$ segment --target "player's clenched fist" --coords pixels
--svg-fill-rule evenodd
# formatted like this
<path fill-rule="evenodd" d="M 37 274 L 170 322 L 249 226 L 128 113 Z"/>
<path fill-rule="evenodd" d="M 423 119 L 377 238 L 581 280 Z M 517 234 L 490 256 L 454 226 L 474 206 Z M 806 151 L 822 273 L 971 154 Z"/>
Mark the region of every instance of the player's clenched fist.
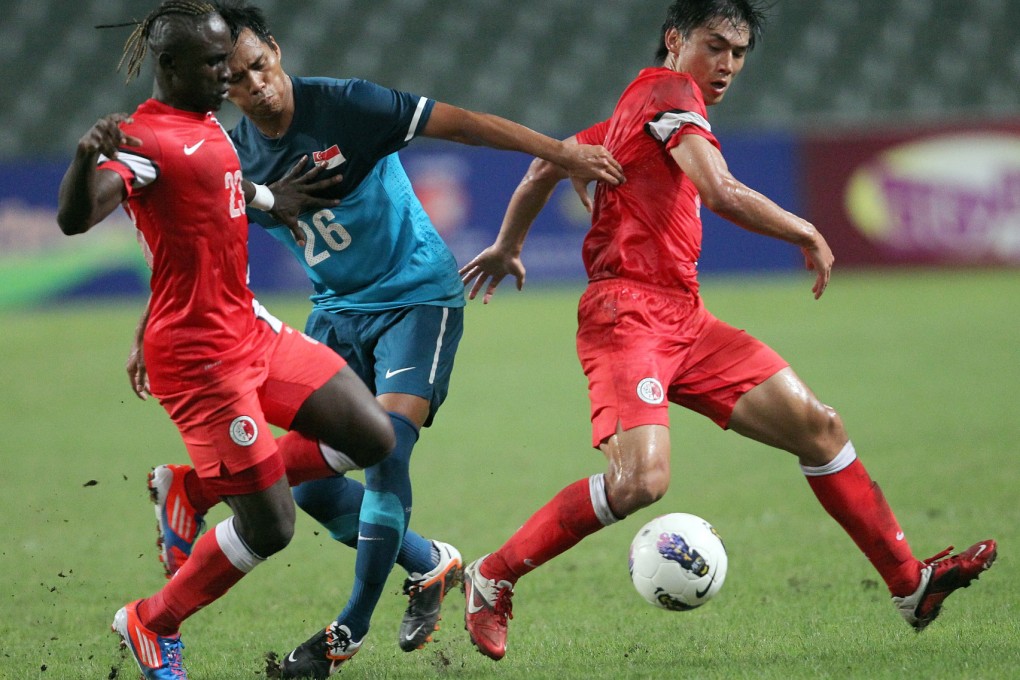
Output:
<path fill-rule="evenodd" d="M 125 113 L 113 113 L 99 119 L 86 133 L 79 141 L 79 151 L 89 154 L 102 154 L 109 158 L 116 158 L 118 148 L 124 146 L 142 146 L 141 139 L 125 134 L 120 127 L 121 122 L 131 123 L 131 118 Z"/>

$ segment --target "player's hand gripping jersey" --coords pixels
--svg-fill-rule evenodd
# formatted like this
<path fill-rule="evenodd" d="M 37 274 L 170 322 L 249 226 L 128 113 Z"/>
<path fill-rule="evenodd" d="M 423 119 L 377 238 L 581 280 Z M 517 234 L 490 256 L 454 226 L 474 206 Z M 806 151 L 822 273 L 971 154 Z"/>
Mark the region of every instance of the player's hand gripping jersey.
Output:
<path fill-rule="evenodd" d="M 696 265 L 702 242 L 701 203 L 695 186 L 684 174 L 669 153 L 685 133 L 701 135 L 718 147 L 718 142 L 712 134 L 701 93 L 691 76 L 664 68 L 643 69 L 622 94 L 611 118 L 579 133 L 578 143 L 604 145 L 623 166 L 628 182 L 614 187 L 600 182 L 596 188 L 592 225 L 583 245 L 583 259 L 590 280 L 625 278 L 671 288 L 681 287 L 697 293 Z"/>
<path fill-rule="evenodd" d="M 160 395 L 200 386 L 249 364 L 258 341 L 252 295 L 246 284 L 248 230 L 240 164 L 230 140 L 214 115 L 178 110 L 150 98 L 132 114 L 132 122 L 121 124 L 126 134 L 141 139 L 142 146 L 120 148 L 116 159 L 100 158 L 100 168 L 116 171 L 124 180 L 128 196 L 125 206 L 152 252 L 151 311 L 145 335 L 144 351 L 153 393 Z"/>
<path fill-rule="evenodd" d="M 326 195 L 343 200 L 338 207 L 313 211 L 298 218 L 307 243 L 300 248 L 286 228 L 278 225 L 265 213 L 250 211 L 248 215 L 289 247 L 305 269 L 316 288 L 312 299 L 316 308 L 331 312 L 347 310 L 376 311 L 417 304 L 432 304 L 453 307 L 465 304 L 455 259 L 436 232 L 415 194 L 396 153 L 424 128 L 434 105 L 434 100 L 388 89 L 360 79 L 292 78 L 295 107 L 293 122 L 281 139 L 268 139 L 245 117 L 231 133 L 247 178 L 254 182 L 270 183 L 278 179 L 303 156 L 328 164 L 323 177 L 343 174 L 343 181 Z"/>

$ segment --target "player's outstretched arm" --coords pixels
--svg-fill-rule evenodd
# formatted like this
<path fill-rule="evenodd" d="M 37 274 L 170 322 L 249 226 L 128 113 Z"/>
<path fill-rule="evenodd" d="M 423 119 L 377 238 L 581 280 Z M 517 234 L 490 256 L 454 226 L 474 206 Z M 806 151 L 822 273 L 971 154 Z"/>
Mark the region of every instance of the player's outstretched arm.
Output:
<path fill-rule="evenodd" d="M 325 165 L 313 164 L 308 170 L 304 170 L 309 161 L 307 154 L 301 158 L 283 177 L 267 186 L 254 184 L 246 180 L 242 182 L 246 203 L 254 208 L 268 212 L 280 223 L 288 227 L 299 245 L 305 245 L 305 236 L 298 223 L 298 217 L 305 212 L 318 208 L 327 208 L 339 205 L 340 200 L 322 197 L 323 192 L 339 184 L 343 178 L 342 174 L 323 179 L 317 179 Z"/>
<path fill-rule="evenodd" d="M 697 188 L 703 204 L 717 214 L 750 231 L 786 241 L 799 246 L 805 255 L 806 267 L 816 272 L 816 279 L 812 289 L 816 300 L 822 295 L 829 282 L 834 257 L 825 239 L 811 223 L 785 210 L 763 195 L 747 187 L 732 176 L 720 151 L 705 138 L 695 134 L 686 134 L 671 151 L 673 158 Z"/>
<path fill-rule="evenodd" d="M 101 154 L 112 159 L 117 157 L 118 148 L 125 146 L 141 146 L 141 140 L 125 134 L 118 124 L 131 121 L 126 114 L 117 113 L 102 117 L 79 141 L 75 155 L 63 178 L 59 189 L 57 222 L 64 234 L 69 235 L 84 233 L 104 219 L 126 198 L 126 189 L 120 176 L 113 172 L 97 170 L 97 163 Z"/>
<path fill-rule="evenodd" d="M 512 195 L 499 232 L 494 243 L 483 251 L 460 269 L 460 275 L 465 286 L 471 285 L 468 297 L 473 300 L 484 287 L 483 303 L 488 304 L 501 280 L 508 275 L 514 276 L 518 290 L 522 289 L 525 282 L 526 271 L 520 256 L 527 233 L 541 209 L 545 206 L 559 181 L 568 176 L 561 166 L 536 157 Z M 572 137 L 567 143 L 576 146 Z"/>
<path fill-rule="evenodd" d="M 616 186 L 625 180 L 622 167 L 603 146 L 568 144 L 549 137 L 517 123 L 494 115 L 470 111 L 436 101 L 431 115 L 423 131 L 423 135 L 470 145 L 485 146 L 497 149 L 518 151 L 547 160 L 564 168 L 568 174 L 585 182 L 603 181 Z"/>

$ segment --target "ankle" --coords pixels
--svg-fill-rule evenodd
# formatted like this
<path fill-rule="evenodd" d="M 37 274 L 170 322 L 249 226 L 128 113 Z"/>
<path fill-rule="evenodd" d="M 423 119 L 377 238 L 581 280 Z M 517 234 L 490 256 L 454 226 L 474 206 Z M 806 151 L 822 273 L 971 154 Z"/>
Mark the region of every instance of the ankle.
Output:
<path fill-rule="evenodd" d="M 512 584 L 516 584 L 519 576 L 512 571 L 503 557 L 497 552 L 489 555 L 484 558 L 479 567 L 479 572 L 482 576 L 495 582 L 506 581 Z"/>
<path fill-rule="evenodd" d="M 920 585 L 921 581 L 921 573 L 926 565 L 922 562 L 918 560 L 914 560 L 905 564 L 899 572 L 894 580 L 890 580 L 887 585 L 891 595 L 897 597 L 906 597 L 916 592 Z"/>

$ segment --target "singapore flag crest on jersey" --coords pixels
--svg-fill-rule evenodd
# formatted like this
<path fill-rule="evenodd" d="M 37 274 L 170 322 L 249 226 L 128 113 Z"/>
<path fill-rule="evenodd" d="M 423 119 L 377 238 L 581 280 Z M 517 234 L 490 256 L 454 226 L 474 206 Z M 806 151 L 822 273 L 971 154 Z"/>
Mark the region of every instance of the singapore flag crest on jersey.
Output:
<path fill-rule="evenodd" d="M 325 169 L 331 169 L 337 167 L 346 161 L 346 159 L 341 152 L 336 144 L 325 150 L 313 152 L 313 161 L 317 164 L 325 163 Z"/>

